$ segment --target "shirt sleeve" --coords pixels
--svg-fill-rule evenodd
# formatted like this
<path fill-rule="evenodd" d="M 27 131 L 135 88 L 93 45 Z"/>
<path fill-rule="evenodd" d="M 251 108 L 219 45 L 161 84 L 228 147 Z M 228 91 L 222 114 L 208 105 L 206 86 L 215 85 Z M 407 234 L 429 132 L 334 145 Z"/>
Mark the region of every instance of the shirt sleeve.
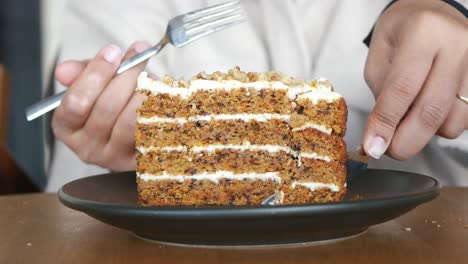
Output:
<path fill-rule="evenodd" d="M 459 11 L 464 14 L 467 19 L 468 17 L 468 10 L 466 7 L 468 4 L 466 0 L 464 1 L 464 5 L 460 2 L 458 2 L 454 0 L 441 0 L 444 2 L 450 5 L 455 8 Z M 369 47 L 372 37 L 374 28 L 374 26 L 369 33 L 365 38 L 363 41 L 365 45 Z M 386 6 L 382 12 L 382 13 L 397 1 L 398 0 L 393 0 Z"/>

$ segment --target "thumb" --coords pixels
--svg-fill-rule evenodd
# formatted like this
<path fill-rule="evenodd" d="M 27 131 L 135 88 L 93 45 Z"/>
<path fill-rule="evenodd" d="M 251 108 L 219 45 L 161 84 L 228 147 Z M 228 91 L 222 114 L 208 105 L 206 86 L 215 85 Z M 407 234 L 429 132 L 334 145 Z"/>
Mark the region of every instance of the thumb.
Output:
<path fill-rule="evenodd" d="M 73 83 L 81 73 L 86 66 L 88 62 L 88 60 L 85 61 L 69 60 L 57 65 L 55 71 L 55 77 L 58 82 L 67 87 L 71 86 Z"/>

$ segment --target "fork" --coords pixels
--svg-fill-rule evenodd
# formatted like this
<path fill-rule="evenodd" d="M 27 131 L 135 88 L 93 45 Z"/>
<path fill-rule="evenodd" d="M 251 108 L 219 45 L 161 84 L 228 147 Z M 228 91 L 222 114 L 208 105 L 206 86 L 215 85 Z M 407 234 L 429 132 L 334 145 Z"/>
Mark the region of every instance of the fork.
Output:
<path fill-rule="evenodd" d="M 239 0 L 236 0 L 190 12 L 185 14 L 174 17 L 168 23 L 165 34 L 161 40 L 157 44 L 150 48 L 122 63 L 115 74 L 120 74 L 157 54 L 169 43 L 178 48 L 186 45 L 198 39 L 224 29 L 243 22 L 246 20 L 241 8 Z M 26 110 L 26 117 L 28 121 L 33 120 L 54 109 L 59 106 L 64 95 L 65 91 L 59 93 L 38 102 L 30 106 Z"/>

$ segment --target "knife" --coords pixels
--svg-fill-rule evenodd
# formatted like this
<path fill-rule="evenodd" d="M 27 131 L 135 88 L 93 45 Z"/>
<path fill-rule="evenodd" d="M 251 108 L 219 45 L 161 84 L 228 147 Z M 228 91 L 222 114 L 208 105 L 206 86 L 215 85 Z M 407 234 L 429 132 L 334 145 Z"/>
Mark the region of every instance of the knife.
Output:
<path fill-rule="evenodd" d="M 367 170 L 369 158 L 364 151 L 362 145 L 360 145 L 352 151 L 348 152 L 348 159 L 345 164 L 347 171 L 347 181 L 360 174 L 361 174 Z M 271 195 L 264 200 L 261 204 L 265 206 L 269 206 L 280 205 L 281 197 L 281 192 L 277 192 Z"/>

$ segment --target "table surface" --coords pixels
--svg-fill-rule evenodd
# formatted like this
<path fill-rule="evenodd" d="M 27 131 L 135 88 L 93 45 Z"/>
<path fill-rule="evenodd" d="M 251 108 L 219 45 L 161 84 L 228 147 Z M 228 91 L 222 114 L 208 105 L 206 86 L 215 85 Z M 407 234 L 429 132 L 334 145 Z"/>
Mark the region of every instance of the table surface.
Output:
<path fill-rule="evenodd" d="M 200 248 L 169 246 L 144 241 L 134 236 L 129 232 L 106 225 L 80 212 L 74 211 L 62 205 L 54 194 L 44 194 L 0 196 L 0 263 L 184 263 L 266 263 L 270 264 L 279 263 L 373 263 L 466 263 L 468 259 L 468 188 L 444 188 L 439 197 L 394 220 L 370 228 L 367 232 L 352 238 L 333 242 L 298 245 L 286 247 L 233 249 L 225 248 Z"/>

